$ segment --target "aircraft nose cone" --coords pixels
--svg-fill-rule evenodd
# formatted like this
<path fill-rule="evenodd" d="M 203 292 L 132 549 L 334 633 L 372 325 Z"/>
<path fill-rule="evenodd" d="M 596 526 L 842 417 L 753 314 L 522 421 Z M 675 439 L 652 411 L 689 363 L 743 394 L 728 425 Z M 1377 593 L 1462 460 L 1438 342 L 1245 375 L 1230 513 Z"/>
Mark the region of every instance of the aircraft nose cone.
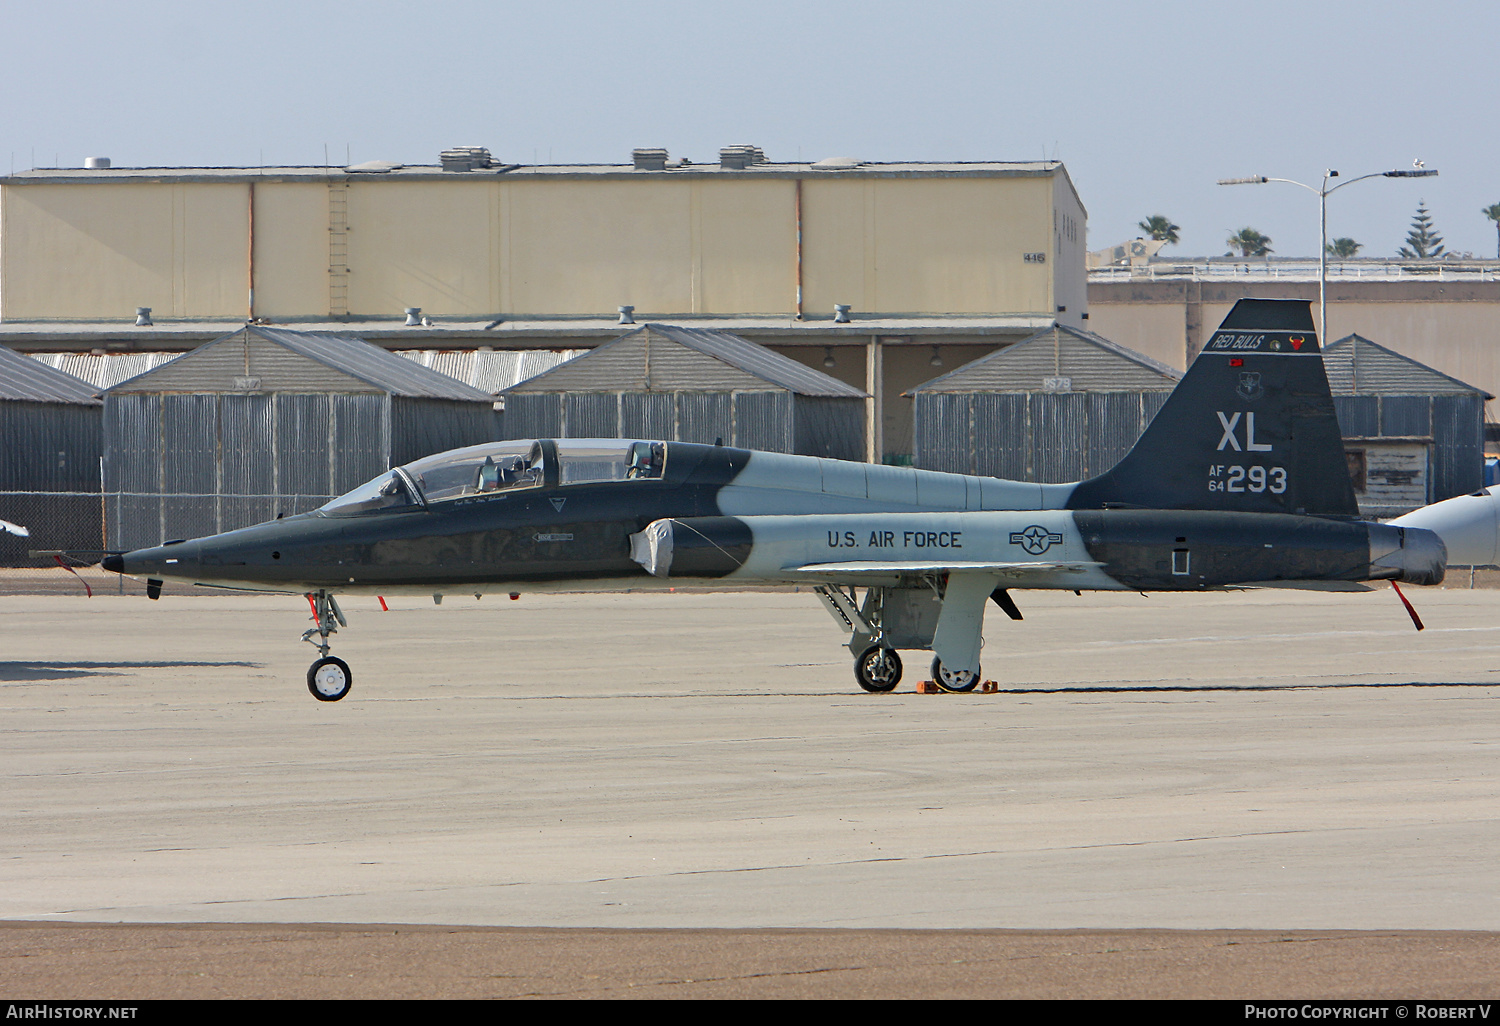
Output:
<path fill-rule="evenodd" d="M 107 556 L 100 562 L 104 570 L 136 576 L 148 576 L 156 578 L 179 578 L 193 576 L 198 572 L 199 548 L 197 541 L 175 541 L 165 545 L 139 549 Z"/>

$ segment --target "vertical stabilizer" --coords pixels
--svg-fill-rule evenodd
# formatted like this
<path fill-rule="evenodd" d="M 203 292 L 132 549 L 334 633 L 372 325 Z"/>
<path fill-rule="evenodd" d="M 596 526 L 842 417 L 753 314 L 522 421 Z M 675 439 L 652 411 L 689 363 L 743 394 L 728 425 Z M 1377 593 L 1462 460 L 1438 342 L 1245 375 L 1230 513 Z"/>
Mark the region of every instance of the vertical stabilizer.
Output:
<path fill-rule="evenodd" d="M 1078 485 L 1067 505 L 1076 509 L 1123 507 L 1294 513 L 1358 516 L 1343 445 L 1308 301 L 1243 299 L 1237 302 L 1130 452 L 1112 470 Z"/>

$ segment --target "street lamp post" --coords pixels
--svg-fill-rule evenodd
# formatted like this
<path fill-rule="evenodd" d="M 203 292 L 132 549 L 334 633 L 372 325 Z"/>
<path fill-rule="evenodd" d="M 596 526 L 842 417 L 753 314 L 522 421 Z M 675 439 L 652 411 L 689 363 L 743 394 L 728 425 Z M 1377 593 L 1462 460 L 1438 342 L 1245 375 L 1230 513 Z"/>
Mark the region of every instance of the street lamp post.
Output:
<path fill-rule="evenodd" d="M 1437 176 L 1439 172 L 1435 169 L 1424 169 L 1419 161 L 1415 161 L 1414 169 L 1378 172 L 1343 181 L 1330 187 L 1329 181 L 1340 176 L 1339 172 L 1331 169 L 1325 171 L 1320 189 L 1291 179 L 1254 176 L 1218 180 L 1218 185 L 1264 184 L 1270 182 L 1280 182 L 1301 187 L 1318 195 L 1320 202 L 1319 297 L 1319 332 L 1324 341 L 1328 340 L 1326 325 L 1326 272 L 1328 241 L 1326 219 L 1326 201 L 1329 194 L 1345 186 L 1374 177 L 1401 178 L 1419 178 Z"/>

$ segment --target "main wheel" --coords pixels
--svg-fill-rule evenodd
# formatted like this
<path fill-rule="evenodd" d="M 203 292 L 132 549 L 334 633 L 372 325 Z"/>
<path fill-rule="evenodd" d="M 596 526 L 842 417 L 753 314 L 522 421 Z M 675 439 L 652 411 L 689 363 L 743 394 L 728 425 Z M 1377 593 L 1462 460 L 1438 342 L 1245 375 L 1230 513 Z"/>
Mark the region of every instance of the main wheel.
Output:
<path fill-rule="evenodd" d="M 902 663 L 895 650 L 873 645 L 855 660 L 855 675 L 861 687 L 867 691 L 877 693 L 889 692 L 897 686 L 902 676 Z"/>
<path fill-rule="evenodd" d="M 973 671 L 950 671 L 943 666 L 939 658 L 934 657 L 931 669 L 932 675 L 934 680 L 942 690 L 955 693 L 971 692 L 980 681 L 980 672 L 978 668 Z"/>
<path fill-rule="evenodd" d="M 332 656 L 319 659 L 311 665 L 307 675 L 308 688 L 313 697 L 324 702 L 337 702 L 348 694 L 352 686 L 352 674 L 347 664 L 341 659 Z"/>

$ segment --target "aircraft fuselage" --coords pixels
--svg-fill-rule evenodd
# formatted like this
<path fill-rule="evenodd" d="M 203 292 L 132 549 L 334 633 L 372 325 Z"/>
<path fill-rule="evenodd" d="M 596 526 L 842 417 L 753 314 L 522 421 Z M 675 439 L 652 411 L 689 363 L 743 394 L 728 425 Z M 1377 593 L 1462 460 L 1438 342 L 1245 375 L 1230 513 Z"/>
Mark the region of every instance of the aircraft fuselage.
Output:
<path fill-rule="evenodd" d="M 117 566 L 126 573 L 216 586 L 298 592 L 453 593 L 600 587 L 645 587 L 706 581 L 722 583 L 807 583 L 809 564 L 906 563 L 869 583 L 914 587 L 927 564 L 976 565 L 1073 564 L 1069 570 L 1030 575 L 1026 586 L 1102 590 L 1194 590 L 1287 580 L 1346 582 L 1388 578 L 1422 584 L 1441 579 L 1442 555 L 1383 525 L 1321 517 L 1220 511 L 1064 508 L 1068 486 L 1021 485 L 1022 497 L 987 479 L 681 443 L 666 443 L 668 473 L 659 479 L 568 484 L 552 483 L 521 491 L 470 494 L 442 502 L 347 515 L 308 513 L 228 533 L 127 553 Z M 658 522 L 668 522 L 677 540 L 670 565 L 648 567 L 632 556 L 632 538 Z M 903 481 L 911 496 L 870 497 L 872 477 L 890 485 Z M 1033 503 L 1024 509 L 992 508 L 1013 497 Z M 929 506 L 918 505 L 925 484 Z M 853 495 L 856 476 L 865 494 Z"/>

